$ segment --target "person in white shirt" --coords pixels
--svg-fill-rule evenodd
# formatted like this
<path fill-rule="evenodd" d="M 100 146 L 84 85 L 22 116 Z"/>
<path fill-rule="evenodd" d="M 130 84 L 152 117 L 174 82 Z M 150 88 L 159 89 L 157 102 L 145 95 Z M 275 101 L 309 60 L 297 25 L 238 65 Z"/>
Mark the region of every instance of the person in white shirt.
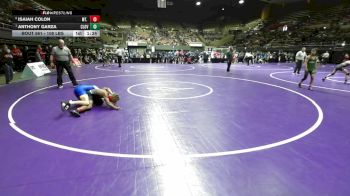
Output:
<path fill-rule="evenodd" d="M 322 54 L 322 62 L 323 64 L 327 64 L 329 59 L 330 55 L 328 51 L 326 51 L 326 52 Z"/>
<path fill-rule="evenodd" d="M 252 53 L 248 52 L 246 52 L 244 58 L 244 59 L 247 63 L 248 67 L 250 64 L 250 62 L 253 63 L 253 57 Z"/>
<path fill-rule="evenodd" d="M 306 49 L 304 46 L 301 51 L 297 52 L 295 59 L 296 65 L 294 69 L 293 75 L 294 74 L 298 74 L 299 76 L 301 68 L 304 61 L 305 61 L 306 55 Z"/>
<path fill-rule="evenodd" d="M 119 66 L 120 67 L 121 67 L 121 63 L 124 52 L 123 49 L 122 49 L 118 47 L 117 48 L 116 53 Z"/>

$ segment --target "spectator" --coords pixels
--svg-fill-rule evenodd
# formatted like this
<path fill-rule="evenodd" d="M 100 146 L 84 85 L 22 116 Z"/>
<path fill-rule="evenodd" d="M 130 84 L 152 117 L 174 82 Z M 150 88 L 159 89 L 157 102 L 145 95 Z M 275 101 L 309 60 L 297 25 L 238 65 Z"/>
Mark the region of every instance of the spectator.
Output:
<path fill-rule="evenodd" d="M 322 54 L 322 62 L 323 64 L 327 64 L 329 59 L 330 55 L 328 51 L 326 51 L 326 52 Z"/>
<path fill-rule="evenodd" d="M 232 64 L 233 58 L 233 54 L 234 52 L 232 47 L 230 46 L 228 49 L 227 54 L 226 52 L 227 64 L 227 72 L 230 72 L 231 62 Z"/>
<path fill-rule="evenodd" d="M 12 53 L 14 65 L 14 70 L 19 71 L 21 71 L 23 67 L 21 60 L 22 60 L 22 53 L 20 49 L 16 47 L 18 46 L 14 45 L 13 46 L 11 53 L 12 51 Z"/>
<path fill-rule="evenodd" d="M 253 57 L 252 53 L 248 52 L 246 52 L 244 58 L 244 59 L 247 63 L 248 66 L 251 64 L 249 63 L 253 63 Z"/>
<path fill-rule="evenodd" d="M 29 62 L 29 58 L 28 51 L 28 49 L 29 51 L 28 46 L 25 46 L 23 50 L 23 54 L 22 52 L 23 58 L 24 66 Z"/>
<path fill-rule="evenodd" d="M 37 47 L 35 56 L 36 62 L 44 62 L 45 58 L 45 52 L 42 50 L 41 45 L 38 45 Z"/>
<path fill-rule="evenodd" d="M 49 46 L 46 46 L 44 51 L 45 55 L 45 65 L 49 65 L 50 63 L 50 50 Z"/>
<path fill-rule="evenodd" d="M 6 84 L 9 84 L 13 79 L 13 57 L 11 53 L 11 52 L 6 45 L 3 45 L 1 53 L 1 59 L 0 57 L 2 64 L 3 68 L 5 72 Z"/>
<path fill-rule="evenodd" d="M 118 47 L 117 46 L 117 51 L 116 51 L 118 63 L 120 65 L 117 67 L 121 67 L 121 63 L 124 51 L 122 50 L 124 49 L 122 49 Z"/>

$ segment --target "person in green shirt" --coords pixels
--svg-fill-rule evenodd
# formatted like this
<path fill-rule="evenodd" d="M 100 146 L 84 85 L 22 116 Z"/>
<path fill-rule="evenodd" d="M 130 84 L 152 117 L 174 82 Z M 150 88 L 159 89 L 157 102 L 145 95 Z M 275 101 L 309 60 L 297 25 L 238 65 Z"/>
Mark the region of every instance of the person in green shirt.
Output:
<path fill-rule="evenodd" d="M 233 57 L 233 48 L 230 46 L 228 49 L 227 54 L 226 52 L 227 64 L 227 72 L 230 72 L 230 68 L 232 63 Z"/>
<path fill-rule="evenodd" d="M 301 81 L 300 81 L 298 85 L 300 89 L 302 87 L 302 83 L 306 80 L 309 74 L 310 74 L 310 83 L 308 89 L 308 90 L 312 90 L 312 86 L 314 81 L 314 75 L 316 74 L 317 68 L 319 61 L 317 55 L 317 48 L 316 50 L 315 48 L 311 50 L 311 54 L 306 57 L 305 64 L 305 72 L 304 76 Z"/>

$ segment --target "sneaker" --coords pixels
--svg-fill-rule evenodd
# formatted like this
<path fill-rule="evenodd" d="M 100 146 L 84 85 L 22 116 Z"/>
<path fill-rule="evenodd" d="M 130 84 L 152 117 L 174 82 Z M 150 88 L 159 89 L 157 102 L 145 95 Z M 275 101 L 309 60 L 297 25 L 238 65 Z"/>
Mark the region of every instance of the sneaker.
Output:
<path fill-rule="evenodd" d="M 308 90 L 313 91 L 312 87 L 310 86 L 309 85 Z"/>
<path fill-rule="evenodd" d="M 61 110 L 63 111 L 65 111 L 69 110 L 70 106 L 69 102 L 61 102 Z"/>
<path fill-rule="evenodd" d="M 322 81 L 325 82 L 326 78 L 322 78 Z"/>
<path fill-rule="evenodd" d="M 298 85 L 299 88 L 302 88 L 302 84 L 300 82 Z"/>
<path fill-rule="evenodd" d="M 59 86 L 56 88 L 61 89 L 63 88 L 63 85 L 57 85 Z"/>
<path fill-rule="evenodd" d="M 76 110 L 72 110 L 71 109 L 70 114 L 75 117 L 80 117 L 80 113 Z"/>

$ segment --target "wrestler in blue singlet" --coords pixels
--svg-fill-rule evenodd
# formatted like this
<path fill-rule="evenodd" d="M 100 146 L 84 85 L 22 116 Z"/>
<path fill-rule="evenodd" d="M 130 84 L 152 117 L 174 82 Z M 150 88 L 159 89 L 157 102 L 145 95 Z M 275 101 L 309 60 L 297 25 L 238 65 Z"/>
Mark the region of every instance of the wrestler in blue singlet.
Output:
<path fill-rule="evenodd" d="M 77 98 L 81 98 L 79 97 L 86 94 L 89 95 L 91 90 L 99 88 L 97 86 L 93 85 L 79 85 L 77 86 L 76 86 L 74 90 L 74 94 L 75 94 Z"/>

